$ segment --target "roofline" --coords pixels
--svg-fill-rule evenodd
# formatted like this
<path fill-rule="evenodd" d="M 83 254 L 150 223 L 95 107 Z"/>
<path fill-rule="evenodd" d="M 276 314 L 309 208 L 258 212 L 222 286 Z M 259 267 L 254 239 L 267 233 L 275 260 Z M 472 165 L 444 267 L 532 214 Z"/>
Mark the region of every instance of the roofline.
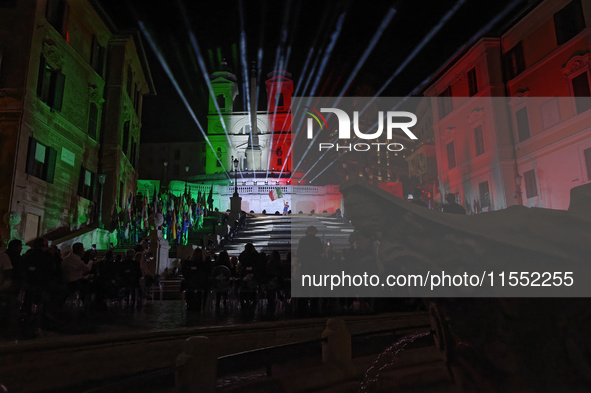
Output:
<path fill-rule="evenodd" d="M 157 94 L 149 65 L 141 36 L 138 30 L 135 30 L 133 33 L 136 43 L 138 47 L 138 56 L 140 59 L 147 83 L 149 87 L 150 91 L 149 95 L 153 95 L 153 96 L 157 95 Z"/>
<path fill-rule="evenodd" d="M 503 35 L 511 29 L 518 23 L 528 14 L 541 4 L 544 0 L 525 0 L 529 3 L 518 9 L 517 13 L 506 22 L 496 29 L 493 25 L 490 31 L 486 32 L 472 45 L 467 47 L 463 47 L 459 49 L 431 76 L 427 82 L 425 82 L 415 94 L 415 96 L 423 96 L 424 92 L 438 80 L 451 68 L 457 63 L 459 59 L 465 55 L 482 41 L 486 39 L 501 39 Z"/>
<path fill-rule="evenodd" d="M 146 54 L 142 39 L 139 30 L 119 30 L 106 11 L 97 0 L 88 0 L 91 5 L 103 20 L 114 36 L 127 35 L 131 35 L 135 42 L 138 53 L 138 57 L 142 66 L 149 89 L 149 95 L 157 95 Z"/>

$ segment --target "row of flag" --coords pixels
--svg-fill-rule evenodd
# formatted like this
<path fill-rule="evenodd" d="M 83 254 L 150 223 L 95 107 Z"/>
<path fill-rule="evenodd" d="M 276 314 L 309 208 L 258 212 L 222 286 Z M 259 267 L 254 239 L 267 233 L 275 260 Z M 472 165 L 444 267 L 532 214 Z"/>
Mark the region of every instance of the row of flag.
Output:
<path fill-rule="evenodd" d="M 177 240 L 180 242 L 182 237 L 186 243 L 188 229 L 192 227 L 202 227 L 203 217 L 208 213 L 207 204 L 212 209 L 213 201 L 213 186 L 211 186 L 208 197 L 199 190 L 196 202 L 192 197 L 190 190 L 185 186 L 184 193 L 177 197 L 168 192 L 158 194 L 154 188 L 151 204 L 148 199 L 148 194 L 140 194 L 135 200 L 132 194 L 130 193 L 125 204 L 120 210 L 119 214 L 112 215 L 118 222 L 112 226 L 121 230 L 124 226 L 124 237 L 129 239 L 129 232 L 134 226 L 141 231 L 149 229 L 148 217 L 153 213 L 158 212 L 162 213 L 164 217 L 163 231 L 166 238 Z"/>

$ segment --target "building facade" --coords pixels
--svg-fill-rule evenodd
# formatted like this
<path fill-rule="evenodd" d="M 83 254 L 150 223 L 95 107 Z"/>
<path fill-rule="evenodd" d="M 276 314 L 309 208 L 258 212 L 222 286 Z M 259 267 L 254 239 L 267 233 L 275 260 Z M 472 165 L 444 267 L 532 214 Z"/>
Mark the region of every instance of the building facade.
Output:
<path fill-rule="evenodd" d="M 509 104 L 519 184 L 518 195 L 525 205 L 567 210 L 570 200 L 570 190 L 574 187 L 591 181 L 591 110 L 590 93 L 591 7 L 591 2 L 586 0 L 558 1 L 545 1 L 503 34 L 501 40 L 501 48 L 505 70 L 507 95 L 511 98 Z"/>
<path fill-rule="evenodd" d="M 96 227 L 110 221 L 110 215 L 128 192 L 135 193 L 141 122 L 141 101 L 143 95 L 153 93 L 154 89 L 139 37 L 131 33 L 119 33 L 99 6 L 86 0 L 40 0 L 36 1 L 18 1 L 3 7 L 0 13 L 0 127 L 2 158 L 0 198 L 0 213 L 12 232 L 11 237 L 20 237 L 26 241 L 51 232 L 65 234 L 79 229 Z"/>
<path fill-rule="evenodd" d="M 463 205 L 469 213 L 501 209 L 517 204 L 558 209 L 568 209 L 572 187 L 591 181 L 591 152 L 589 98 L 589 67 L 591 2 L 583 0 L 543 1 L 510 26 L 504 29 L 498 37 L 485 37 L 443 67 L 425 87 L 423 92 L 431 101 L 440 193 L 442 198 L 447 193 L 456 193 L 457 202 Z"/>

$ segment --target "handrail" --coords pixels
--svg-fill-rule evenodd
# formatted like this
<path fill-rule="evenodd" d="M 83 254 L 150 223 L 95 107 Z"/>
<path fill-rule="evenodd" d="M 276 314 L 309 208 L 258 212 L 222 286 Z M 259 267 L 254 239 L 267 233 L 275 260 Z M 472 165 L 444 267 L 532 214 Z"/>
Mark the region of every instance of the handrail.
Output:
<path fill-rule="evenodd" d="M 268 376 L 272 376 L 272 366 L 300 360 L 317 355 L 320 362 L 322 351 L 322 343 L 327 339 L 315 339 L 300 342 L 267 347 L 220 356 L 218 357 L 217 378 L 233 374 L 255 370 L 265 367 Z M 391 328 L 351 335 L 352 353 L 354 358 L 365 356 L 381 352 L 386 346 L 405 336 L 410 332 L 429 331 L 431 326 L 427 324 L 418 324 L 414 326 L 406 326 L 402 329 L 398 328 Z M 79 391 L 86 393 L 97 393 L 117 391 L 126 386 L 151 385 L 155 381 L 166 379 L 173 383 L 177 367 L 169 367 L 136 375 L 86 390 L 81 386 L 77 387 Z M 418 340 L 413 347 L 427 346 Z"/>

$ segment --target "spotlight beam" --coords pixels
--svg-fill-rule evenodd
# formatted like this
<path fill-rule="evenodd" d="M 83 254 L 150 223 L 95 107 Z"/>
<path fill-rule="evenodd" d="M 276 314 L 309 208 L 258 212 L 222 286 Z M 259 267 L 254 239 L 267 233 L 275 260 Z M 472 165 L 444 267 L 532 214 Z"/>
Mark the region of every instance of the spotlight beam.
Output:
<path fill-rule="evenodd" d="M 245 93 L 247 111 L 249 115 L 250 133 L 250 141 L 253 141 L 253 129 L 258 126 L 252 123 L 250 114 L 252 105 L 256 105 L 256 103 L 251 102 L 248 72 L 248 68 L 246 56 L 247 56 L 246 33 L 244 19 L 243 1 L 239 0 L 239 5 L 240 27 L 241 31 L 240 36 L 240 57 L 242 68 L 244 89 Z M 254 181 L 256 181 L 256 175 L 255 168 L 252 168 Z M 252 150 L 252 161 L 254 164 L 254 150 Z M 245 153 L 248 151 L 248 145 Z M 256 132 L 255 128 L 254 132 Z"/>
<path fill-rule="evenodd" d="M 345 83 L 341 91 L 338 95 L 337 101 L 335 105 L 336 106 L 349 87 L 363 65 L 373 50 L 383 34 L 383 33 L 397 12 L 394 8 L 390 8 L 372 38 L 369 44 L 355 66 L 349 77 Z M 294 173 L 298 169 L 300 164 L 308 153 L 317 135 L 316 135 L 300 159 L 297 165 L 294 169 Z"/>
<path fill-rule="evenodd" d="M 338 17 L 335 29 L 330 37 L 330 41 L 322 56 L 322 60 L 319 68 L 313 85 L 311 91 L 310 95 L 314 95 L 316 91 L 318 84 L 330 57 L 342 30 L 346 14 L 346 12 L 342 12 Z M 279 177 L 285 171 L 285 167 L 289 161 L 288 159 L 291 154 L 293 144 L 289 149 L 289 150 L 286 156 L 286 159 L 281 169 Z M 295 137 L 297 138 L 299 129 L 298 127 Z M 295 168 L 293 171 L 295 172 Z"/>
<path fill-rule="evenodd" d="M 158 59 L 160 63 L 180 97 L 201 133 L 208 144 L 214 155 L 224 171 L 229 180 L 230 178 L 223 163 L 217 156 L 216 152 L 194 112 L 167 63 L 152 37 L 146 28 L 142 21 L 138 20 L 138 24 L 141 30 Z"/>
<path fill-rule="evenodd" d="M 479 30 L 443 63 L 444 64 L 448 63 L 467 48 L 472 45 L 482 36 L 517 6 L 522 1 L 518 0 L 513 0 L 503 11 L 498 14 L 484 26 Z M 421 41 L 420 48 L 415 49 L 397 70 L 384 86 L 388 85 L 416 55 L 421 48 L 441 29 L 443 23 L 447 22 L 465 0 L 460 0 L 441 20 L 437 26 L 429 32 L 427 36 Z M 405 97 L 412 96 L 434 76 L 436 72 L 434 72 L 414 88 L 412 92 Z M 333 160 L 317 175 L 310 181 L 314 181 L 316 179 L 325 171 L 337 161 Z M 382 92 L 385 87 L 383 87 L 378 93 L 374 99 Z M 325 156 L 326 152 L 325 153 L 318 161 L 319 161 Z M 302 179 L 308 174 L 309 170 L 302 178 Z M 369 106 L 369 104 L 364 109 Z"/>

